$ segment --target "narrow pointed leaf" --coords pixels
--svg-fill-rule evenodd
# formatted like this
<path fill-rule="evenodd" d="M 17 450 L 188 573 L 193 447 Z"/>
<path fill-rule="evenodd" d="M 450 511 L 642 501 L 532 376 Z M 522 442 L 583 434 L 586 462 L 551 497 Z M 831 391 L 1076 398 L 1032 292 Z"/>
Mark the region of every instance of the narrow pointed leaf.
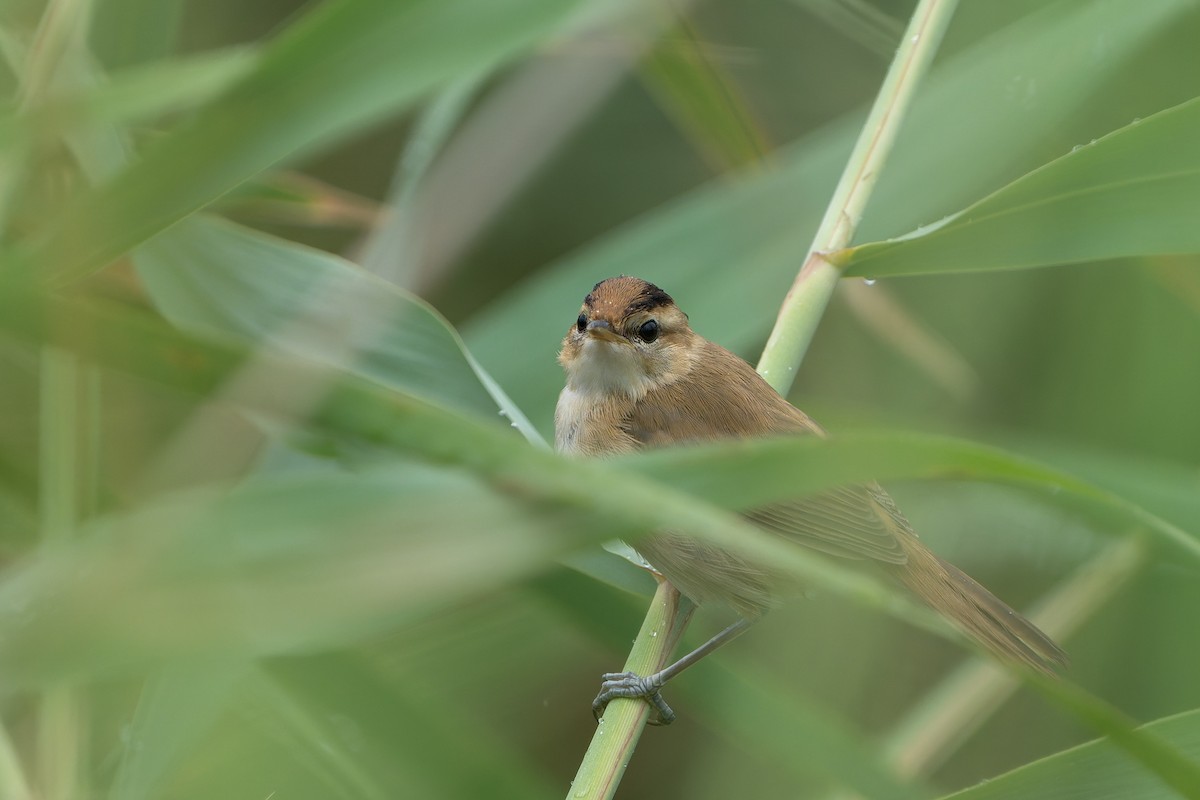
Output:
<path fill-rule="evenodd" d="M 1030 763 L 978 786 L 947 796 L 945 800 L 1058 800 L 1068 795 L 1093 800 L 1173 800 L 1181 796 L 1117 748 L 1113 742 L 1103 738 Z M 1139 729 L 1175 746 L 1181 752 L 1200 763 L 1200 711 L 1195 710 L 1153 721 Z"/>
<path fill-rule="evenodd" d="M 438 85 L 494 65 L 528 47 L 558 27 L 580 4 L 575 0 L 526 0 L 481 4 L 466 0 L 342 0 L 319 5 L 267 46 L 256 69 L 185 125 L 148 149 L 143 158 L 112 181 L 80 198 L 48 226 L 33 246 L 32 261 L 42 278 L 59 284 L 90 273 L 185 216 L 210 203 L 258 172 L 326 144 L 402 109 Z"/>
<path fill-rule="evenodd" d="M 1200 252 L 1200 227 L 1195 225 L 1193 211 L 1200 202 L 1200 149 L 1193 145 L 1200 137 L 1200 102 L 1198 98 L 1126 126 L 1031 173 L 947 219 L 894 240 L 856 246 L 831 257 L 851 275 L 886 276 L 1028 268 L 1127 257 Z"/>
<path fill-rule="evenodd" d="M 493 418 L 500 411 L 533 442 L 541 440 L 520 411 L 474 360 L 453 328 L 424 301 L 338 257 L 215 218 L 196 216 L 180 223 L 135 251 L 135 264 L 154 302 L 170 320 L 185 330 L 237 339 L 253 347 L 269 345 L 277 350 L 328 363 L 340 369 L 459 410 Z"/>

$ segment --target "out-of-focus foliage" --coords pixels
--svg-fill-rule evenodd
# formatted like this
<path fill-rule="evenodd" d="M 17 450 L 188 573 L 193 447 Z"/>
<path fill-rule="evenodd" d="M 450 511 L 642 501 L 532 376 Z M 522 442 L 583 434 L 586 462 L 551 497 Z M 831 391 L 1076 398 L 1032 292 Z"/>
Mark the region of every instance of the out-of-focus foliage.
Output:
<path fill-rule="evenodd" d="M 777 609 L 748 636 L 670 686 L 680 721 L 645 735 L 620 791 L 623 797 L 934 796 L 966 788 L 963 798 L 1175 797 L 1162 779 L 1199 764 L 1200 642 L 1191 634 L 1200 605 L 1200 244 L 1196 235 L 1200 12 L 1192 0 L 963 0 L 848 255 L 857 271 L 828 311 L 791 397 L 843 440 L 662 453 L 611 465 L 573 465 L 542 449 L 561 377 L 554 353 L 588 288 L 615 273 L 642 275 L 671 292 L 699 332 L 754 360 L 799 264 L 913 4 L 896 0 L 762 0 L 652 4 L 599 0 L 339 0 L 261 4 L 172 0 L 15 0 L 0 14 L 0 433 L 0 797 L 561 797 L 591 734 L 594 678 L 622 661 L 652 581 L 598 543 L 683 518 L 697 533 L 810 575 L 811 598 Z M 789 491 L 882 475 L 926 542 L 1020 608 L 1037 607 L 1073 656 L 1069 679 L 1146 726 L 1118 749 L 1057 704 L 970 666 L 939 625 L 874 580 L 755 536 L 727 512 Z M 727 619 L 706 608 L 688 637 L 697 641 Z"/>

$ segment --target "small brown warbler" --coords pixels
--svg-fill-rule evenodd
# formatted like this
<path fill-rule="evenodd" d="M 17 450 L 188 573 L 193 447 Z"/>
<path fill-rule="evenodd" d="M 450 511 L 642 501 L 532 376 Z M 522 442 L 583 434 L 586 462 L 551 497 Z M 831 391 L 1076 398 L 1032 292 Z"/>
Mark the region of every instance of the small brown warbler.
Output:
<path fill-rule="evenodd" d="M 743 360 L 692 331 L 688 318 L 665 291 L 642 279 L 622 276 L 599 282 L 585 298 L 579 314 L 564 338 L 559 360 L 567 375 L 555 414 L 557 448 L 564 453 L 604 457 L 651 447 L 788 433 L 824 436 L 824 432 L 808 416 L 788 403 Z M 933 608 L 998 656 L 1043 670 L 1066 663 L 1066 654 L 1043 632 L 957 568 L 937 557 L 922 544 L 889 495 L 871 482 L 760 509 L 746 515 L 761 527 L 786 539 L 835 556 L 874 562 Z M 666 681 L 743 631 L 772 604 L 784 581 L 725 550 L 689 538 L 685 532 L 660 531 L 640 541 L 637 550 L 682 593 L 698 603 L 717 601 L 732 607 L 742 618 L 697 650 L 658 673 L 644 677 L 629 673 L 609 673 L 592 708 L 598 717 L 614 697 L 643 697 L 658 710 L 658 725 L 675 717 L 658 692 Z"/>

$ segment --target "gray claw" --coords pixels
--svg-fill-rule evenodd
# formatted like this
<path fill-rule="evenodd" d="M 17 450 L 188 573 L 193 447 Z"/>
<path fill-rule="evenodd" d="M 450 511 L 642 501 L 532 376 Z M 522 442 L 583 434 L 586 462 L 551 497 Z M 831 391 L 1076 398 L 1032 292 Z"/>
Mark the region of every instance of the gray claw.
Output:
<path fill-rule="evenodd" d="M 594 717 L 599 722 L 608 703 L 617 698 L 639 698 L 644 700 L 657 711 L 657 718 L 650 720 L 649 724 L 659 726 L 669 725 L 677 716 L 662 697 L 660 691 L 661 684 L 652 677 L 644 678 L 632 672 L 604 673 L 601 691 L 593 701 L 592 708 Z"/>

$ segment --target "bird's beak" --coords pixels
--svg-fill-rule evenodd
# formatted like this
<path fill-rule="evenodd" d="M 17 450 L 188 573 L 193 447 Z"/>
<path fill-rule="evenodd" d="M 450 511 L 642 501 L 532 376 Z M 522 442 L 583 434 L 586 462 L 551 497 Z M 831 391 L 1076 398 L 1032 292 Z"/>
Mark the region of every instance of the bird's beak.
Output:
<path fill-rule="evenodd" d="M 586 332 L 592 337 L 601 341 L 616 342 L 623 342 L 624 338 L 615 331 L 607 320 L 601 319 L 594 319 L 589 322 L 586 328 Z"/>

